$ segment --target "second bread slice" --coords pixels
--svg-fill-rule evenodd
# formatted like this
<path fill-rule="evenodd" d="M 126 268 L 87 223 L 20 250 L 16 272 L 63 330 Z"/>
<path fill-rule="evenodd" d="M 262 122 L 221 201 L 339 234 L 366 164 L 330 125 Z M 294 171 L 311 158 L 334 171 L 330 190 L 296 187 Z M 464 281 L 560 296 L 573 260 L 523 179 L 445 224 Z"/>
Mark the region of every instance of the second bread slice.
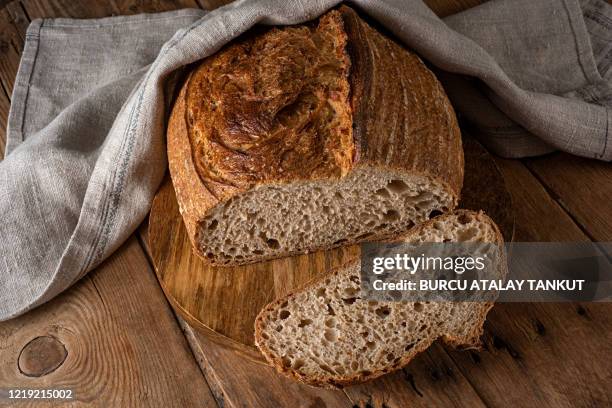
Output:
<path fill-rule="evenodd" d="M 281 372 L 311 385 L 329 387 L 339 387 L 372 379 L 405 366 L 409 361 L 439 338 L 454 346 L 475 347 L 479 345 L 485 319 L 493 304 L 489 302 L 379 302 L 360 298 L 360 263 L 355 261 L 303 289 L 270 304 L 261 311 L 255 322 L 255 336 L 256 344 L 267 360 Z M 461 210 L 450 214 L 443 215 L 417 227 L 401 240 L 414 243 L 460 241 L 502 243 L 501 233 L 491 219 L 482 213 Z M 506 267 L 500 263 L 501 272 Z"/>

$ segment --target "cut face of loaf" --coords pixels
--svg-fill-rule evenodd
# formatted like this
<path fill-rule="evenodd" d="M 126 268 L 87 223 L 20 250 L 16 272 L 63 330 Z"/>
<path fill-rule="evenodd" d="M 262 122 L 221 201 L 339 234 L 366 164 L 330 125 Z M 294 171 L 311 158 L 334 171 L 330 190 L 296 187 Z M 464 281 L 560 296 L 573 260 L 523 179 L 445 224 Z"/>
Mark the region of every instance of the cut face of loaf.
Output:
<path fill-rule="evenodd" d="M 308 251 L 314 248 L 328 248 L 368 240 L 376 240 L 402 233 L 439 212 L 446 211 L 453 206 L 453 198 L 444 187 L 430 178 L 364 167 L 353 172 L 341 180 L 326 180 L 289 183 L 284 185 L 262 186 L 232 199 L 214 209 L 202 222 L 205 233 L 200 234 L 199 246 L 206 249 L 205 256 L 219 264 L 232 264 L 281 256 Z"/>
<path fill-rule="evenodd" d="M 372 379 L 405 366 L 409 361 L 439 338 L 454 346 L 477 347 L 485 318 L 493 303 L 461 302 L 382 302 L 364 300 L 360 296 L 360 263 L 356 260 L 301 290 L 268 305 L 260 313 L 255 322 L 255 340 L 258 347 L 268 361 L 281 372 L 306 383 L 317 386 L 338 387 Z M 496 225 L 484 214 L 461 210 L 454 213 L 439 216 L 414 229 L 401 240 L 412 243 L 473 241 L 502 243 L 501 235 Z"/>
<path fill-rule="evenodd" d="M 463 152 L 456 118 L 442 87 L 418 57 L 371 27 L 349 8 L 343 6 L 324 15 L 316 21 L 297 26 L 264 29 L 244 35 L 198 65 L 190 74 L 175 102 L 167 132 L 169 166 L 180 210 L 196 254 L 214 265 L 236 265 L 399 235 L 434 214 L 451 210 L 456 206 L 463 179 Z"/>

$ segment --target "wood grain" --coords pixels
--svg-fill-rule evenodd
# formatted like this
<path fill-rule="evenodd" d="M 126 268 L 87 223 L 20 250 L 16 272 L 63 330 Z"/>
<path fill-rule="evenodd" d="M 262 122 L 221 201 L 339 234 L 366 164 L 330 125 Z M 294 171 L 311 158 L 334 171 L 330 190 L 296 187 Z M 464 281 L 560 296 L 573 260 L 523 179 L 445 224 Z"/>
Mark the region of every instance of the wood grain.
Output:
<path fill-rule="evenodd" d="M 220 347 L 211 341 L 210 337 L 192 329 L 187 323 L 183 322 L 182 326 L 196 356 L 216 394 L 220 405 L 235 407 L 246 406 L 255 408 L 264 407 L 339 407 L 350 407 L 352 404 L 345 394 L 341 391 L 319 389 L 298 383 L 278 375 L 272 367 L 248 359 L 224 347 Z"/>
<path fill-rule="evenodd" d="M 4 159 L 5 148 L 7 139 L 6 138 L 6 131 L 8 115 L 9 110 L 10 106 L 10 102 L 8 97 L 2 88 L 0 91 L 0 160 Z"/>
<path fill-rule="evenodd" d="M 136 240 L 132 238 L 96 270 L 58 298 L 23 316 L 0 324 L 0 384 L 4 386 L 30 388 L 68 388 L 74 390 L 76 400 L 74 406 L 89 404 L 96 406 L 216 406 L 216 403 L 164 298 L 146 259 Z"/>
<path fill-rule="evenodd" d="M 496 161 L 504 176 L 508 188 L 515 203 L 516 230 L 515 235 L 516 241 L 523 242 L 549 242 L 553 241 L 570 242 L 575 240 L 588 241 L 588 237 L 581 233 L 580 229 L 568 216 L 560 205 L 553 199 L 539 182 L 520 161 L 503 159 L 498 158 Z"/>
<path fill-rule="evenodd" d="M 589 237 L 596 241 L 612 241 L 612 178 L 612 163 L 610 163 L 573 156 L 566 153 L 556 153 L 540 158 L 525 160 L 526 165 L 546 187 L 556 200 L 574 219 L 587 233 Z"/>
<path fill-rule="evenodd" d="M 30 19 L 41 18 L 55 18 L 59 17 L 74 18 L 97 18 L 109 16 L 116 14 L 116 10 L 113 6 L 112 1 L 57 0 L 24 0 L 22 3 L 26 12 Z"/>
<path fill-rule="evenodd" d="M 12 92 L 14 80 L 17 72 L 20 57 L 24 42 L 23 40 L 24 28 L 21 20 L 23 16 L 16 13 L 17 9 L 12 8 L 10 13 L 8 6 L 0 10 L 0 83 L 6 94 L 10 96 Z"/>
<path fill-rule="evenodd" d="M 451 356 L 487 405 L 525 407 L 542 406 L 605 406 L 610 404 L 608 389 L 612 379 L 612 361 L 606 357 L 610 351 L 610 328 L 612 324 L 612 304 L 535 303 L 527 304 L 495 304 L 485 326 L 485 349 L 479 353 L 462 353 L 449 350 Z M 524 165 L 518 161 L 498 159 L 497 162 L 504 175 L 515 204 L 516 228 L 515 236 L 517 241 L 588 241 L 588 237 L 579 228 Z"/>
<path fill-rule="evenodd" d="M 471 385 L 469 380 L 440 344 L 436 343 L 427 350 L 421 354 L 402 370 L 382 377 L 371 382 L 346 388 L 345 391 L 355 404 L 361 408 L 371 407 L 378 408 L 429 407 L 485 407 L 485 404 L 478 394 L 478 390 Z"/>

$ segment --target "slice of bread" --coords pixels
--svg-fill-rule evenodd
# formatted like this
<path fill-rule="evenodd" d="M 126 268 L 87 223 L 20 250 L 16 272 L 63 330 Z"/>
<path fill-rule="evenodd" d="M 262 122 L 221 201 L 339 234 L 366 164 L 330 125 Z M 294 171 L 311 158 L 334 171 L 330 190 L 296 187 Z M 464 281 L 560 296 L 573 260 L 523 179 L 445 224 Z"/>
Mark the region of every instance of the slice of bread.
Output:
<path fill-rule="evenodd" d="M 454 112 L 440 84 L 417 56 L 370 26 L 348 7 L 343 6 L 326 14 L 316 21 L 297 26 L 263 29 L 246 34 L 203 61 L 192 71 L 175 102 L 168 126 L 168 150 L 169 166 L 181 213 L 196 253 L 214 265 L 236 265 L 399 235 L 434 214 L 451 210 L 456 206 L 463 181 L 463 153 L 460 134 Z"/>
<path fill-rule="evenodd" d="M 409 361 L 439 338 L 448 344 L 458 347 L 479 347 L 485 317 L 493 304 L 488 302 L 380 302 L 362 299 L 360 295 L 360 262 L 355 260 L 304 288 L 266 306 L 257 317 L 255 324 L 255 343 L 269 363 L 279 371 L 310 385 L 328 387 L 340 387 L 372 379 L 405 366 Z M 492 220 L 484 214 L 460 209 L 453 213 L 439 216 L 415 228 L 400 240 L 415 243 L 440 242 L 484 242 L 503 243 L 499 230 Z M 499 269 L 505 275 L 505 262 L 500 262 Z"/>

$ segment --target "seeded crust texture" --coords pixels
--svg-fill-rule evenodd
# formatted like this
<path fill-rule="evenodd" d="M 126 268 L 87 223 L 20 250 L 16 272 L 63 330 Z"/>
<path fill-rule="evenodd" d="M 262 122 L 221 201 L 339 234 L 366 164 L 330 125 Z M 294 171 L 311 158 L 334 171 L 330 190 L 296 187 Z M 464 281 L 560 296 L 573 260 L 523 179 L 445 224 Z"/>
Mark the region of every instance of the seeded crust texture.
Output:
<path fill-rule="evenodd" d="M 479 348 L 485 318 L 494 303 L 478 302 L 384 302 L 363 300 L 360 296 L 360 262 L 356 260 L 311 283 L 304 288 L 266 306 L 257 317 L 255 324 L 255 342 L 267 361 L 280 372 L 310 385 L 336 388 L 373 379 L 401 368 L 438 339 L 456 347 Z M 483 214 L 465 210 L 460 210 L 453 213 L 439 216 L 413 229 L 400 240 L 416 243 L 424 242 L 466 241 L 503 243 L 500 231 L 490 218 Z M 500 264 L 500 274 L 505 274 L 505 262 Z"/>
<path fill-rule="evenodd" d="M 440 84 L 418 57 L 368 25 L 350 8 L 342 6 L 305 25 L 264 29 L 246 34 L 202 62 L 191 72 L 175 102 L 167 131 L 169 166 L 181 213 L 196 253 L 210 263 L 218 265 L 237 265 L 376 239 L 397 236 L 436 213 L 451 210 L 456 206 L 463 181 L 463 151 L 455 115 Z"/>

